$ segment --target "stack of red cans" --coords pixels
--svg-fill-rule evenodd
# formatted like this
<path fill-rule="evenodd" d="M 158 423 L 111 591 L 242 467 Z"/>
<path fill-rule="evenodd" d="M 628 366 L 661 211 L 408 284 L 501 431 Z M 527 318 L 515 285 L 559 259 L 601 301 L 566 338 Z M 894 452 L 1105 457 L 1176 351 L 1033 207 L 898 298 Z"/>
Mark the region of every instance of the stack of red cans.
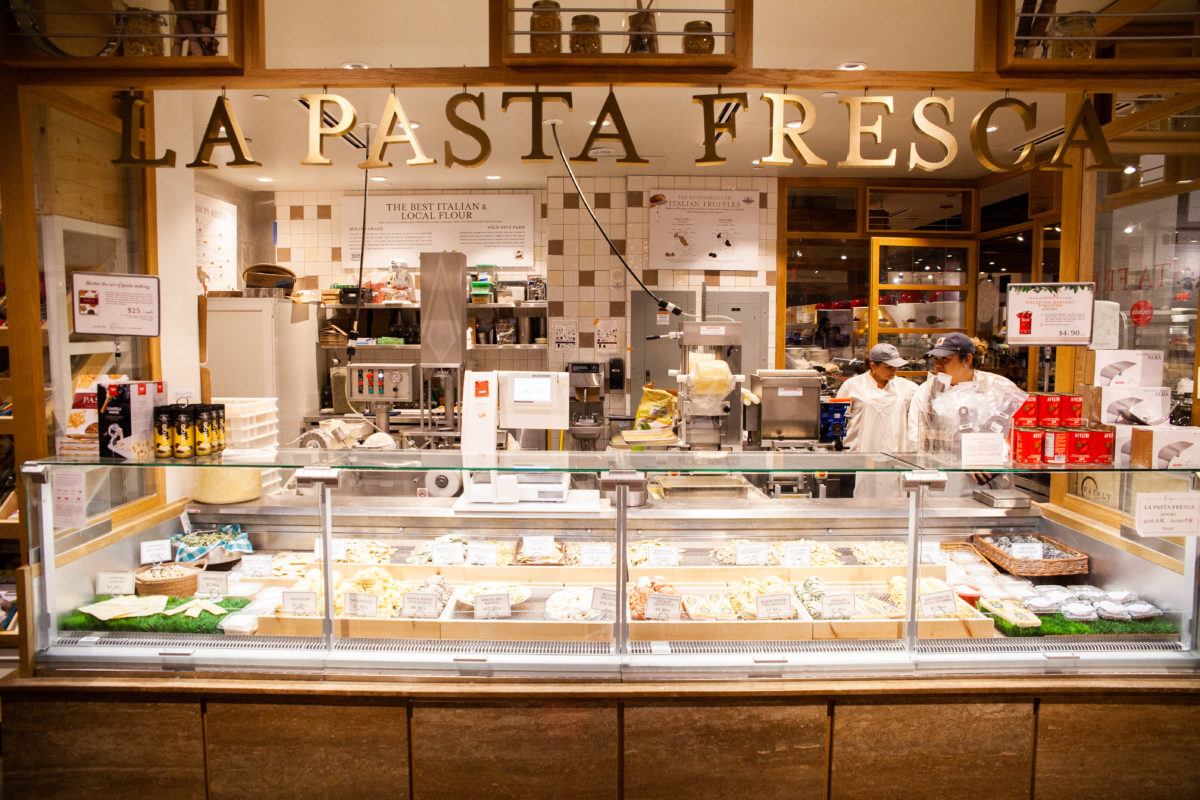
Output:
<path fill-rule="evenodd" d="M 1014 414 L 1012 450 L 1014 462 L 1027 465 L 1105 464 L 1112 463 L 1114 435 L 1111 426 L 1087 427 L 1083 418 L 1083 396 L 1076 394 L 1042 393 L 1028 395 L 1022 407 Z"/>

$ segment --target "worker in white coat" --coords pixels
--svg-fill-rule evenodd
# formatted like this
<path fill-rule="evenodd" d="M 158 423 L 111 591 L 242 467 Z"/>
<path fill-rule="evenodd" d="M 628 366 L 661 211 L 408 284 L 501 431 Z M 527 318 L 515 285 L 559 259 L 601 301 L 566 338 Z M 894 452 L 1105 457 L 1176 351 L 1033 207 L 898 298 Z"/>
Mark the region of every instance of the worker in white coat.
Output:
<path fill-rule="evenodd" d="M 907 436 L 908 406 L 918 387 L 916 383 L 896 375 L 898 368 L 906 366 L 907 362 L 892 344 L 878 344 L 867 353 L 868 371 L 844 381 L 836 397 L 851 400 L 845 443 L 847 450 L 860 452 L 893 453 L 910 451 L 913 447 Z M 898 478 L 895 474 L 862 472 L 856 475 L 855 497 L 900 497 Z"/>
<path fill-rule="evenodd" d="M 1003 376 L 976 369 L 977 347 L 971 338 L 962 333 L 955 332 L 939 338 L 926 355 L 932 360 L 930 377 L 918 389 L 913 397 L 908 410 L 908 438 L 916 452 L 929 452 L 935 449 L 929 442 L 940 439 L 947 442 L 958 422 L 937 414 L 932 401 L 936 393 L 949 387 L 977 381 L 987 388 L 1010 387 L 1013 392 L 1023 394 L 1017 386 Z M 968 496 L 977 488 L 986 485 L 996 486 L 1007 481 L 1007 477 L 993 473 L 971 473 L 955 472 L 949 474 L 946 488 L 939 493 L 949 496 Z"/>

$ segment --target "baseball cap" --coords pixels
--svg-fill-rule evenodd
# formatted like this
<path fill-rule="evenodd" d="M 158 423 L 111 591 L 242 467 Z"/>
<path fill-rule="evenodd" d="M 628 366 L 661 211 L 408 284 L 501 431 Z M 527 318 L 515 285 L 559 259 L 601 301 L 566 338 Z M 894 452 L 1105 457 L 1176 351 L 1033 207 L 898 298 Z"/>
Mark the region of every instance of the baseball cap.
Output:
<path fill-rule="evenodd" d="M 908 362 L 899 353 L 896 347 L 890 344 L 878 344 L 869 350 L 867 357 L 867 361 L 875 363 L 882 363 L 898 368 L 907 366 Z"/>
<path fill-rule="evenodd" d="M 924 355 L 928 356 L 940 357 L 955 354 L 975 354 L 975 346 L 969 336 L 959 332 L 954 332 L 938 338 L 934 347 Z"/>

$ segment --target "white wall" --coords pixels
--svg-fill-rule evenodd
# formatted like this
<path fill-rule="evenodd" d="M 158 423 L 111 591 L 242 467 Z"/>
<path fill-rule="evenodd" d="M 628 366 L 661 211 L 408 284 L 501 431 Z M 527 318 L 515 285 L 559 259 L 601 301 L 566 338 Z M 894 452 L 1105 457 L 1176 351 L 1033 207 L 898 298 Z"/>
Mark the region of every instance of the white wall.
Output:
<path fill-rule="evenodd" d="M 195 184 L 194 171 L 184 167 L 195 151 L 190 92 L 160 92 L 155 99 L 155 139 L 169 144 L 177 152 L 175 169 L 156 169 L 156 195 L 158 266 L 160 280 L 162 325 L 160 338 L 162 375 L 173 397 L 178 390 L 192 390 L 193 400 L 199 401 L 198 330 L 197 297 L 199 293 L 196 266 Z M 166 469 L 168 501 L 187 494 L 190 470 Z M 155 155 L 161 155 L 161 146 Z"/>

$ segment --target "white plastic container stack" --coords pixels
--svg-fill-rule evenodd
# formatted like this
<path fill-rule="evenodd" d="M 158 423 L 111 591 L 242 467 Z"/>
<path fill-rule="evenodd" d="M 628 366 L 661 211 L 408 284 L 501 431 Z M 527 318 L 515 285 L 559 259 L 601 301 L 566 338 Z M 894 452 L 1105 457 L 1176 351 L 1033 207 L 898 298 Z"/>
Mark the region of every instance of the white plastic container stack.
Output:
<path fill-rule="evenodd" d="M 226 451 L 235 451 L 273 449 L 278 447 L 278 422 L 277 399 L 273 397 L 257 397 L 253 398 L 213 398 L 214 403 L 225 404 Z M 263 495 L 275 494 L 280 490 L 282 481 L 280 469 L 263 469 L 262 474 Z"/>

